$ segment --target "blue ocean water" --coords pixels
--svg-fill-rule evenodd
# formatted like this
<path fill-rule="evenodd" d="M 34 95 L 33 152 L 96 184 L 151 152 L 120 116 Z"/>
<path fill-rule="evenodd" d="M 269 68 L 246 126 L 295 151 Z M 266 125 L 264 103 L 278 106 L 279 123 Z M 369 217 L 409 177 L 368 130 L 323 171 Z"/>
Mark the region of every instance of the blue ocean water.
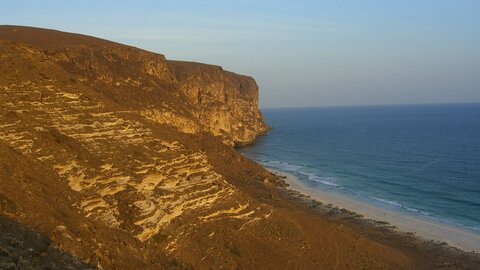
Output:
<path fill-rule="evenodd" d="M 448 105 L 405 105 L 269 109 L 262 109 L 266 122 L 274 128 L 266 135 L 261 137 L 253 144 L 239 149 L 244 154 L 268 167 L 295 174 L 307 185 L 321 190 L 339 193 L 389 209 L 395 210 L 469 228 L 480 231 L 480 104 L 450 104 Z"/>

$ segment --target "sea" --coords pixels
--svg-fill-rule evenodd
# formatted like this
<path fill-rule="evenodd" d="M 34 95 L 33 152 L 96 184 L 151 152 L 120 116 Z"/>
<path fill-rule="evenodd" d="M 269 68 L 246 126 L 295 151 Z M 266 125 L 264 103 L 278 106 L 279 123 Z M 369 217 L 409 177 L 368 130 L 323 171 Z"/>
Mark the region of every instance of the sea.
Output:
<path fill-rule="evenodd" d="M 242 153 L 269 168 L 296 175 L 304 185 L 320 190 L 343 195 L 390 210 L 396 211 L 474 230 L 480 233 L 480 104 L 439 104 L 434 105 L 403 105 L 262 109 L 266 121 L 272 128 L 267 134 L 258 138 L 255 143 L 239 149 Z"/>

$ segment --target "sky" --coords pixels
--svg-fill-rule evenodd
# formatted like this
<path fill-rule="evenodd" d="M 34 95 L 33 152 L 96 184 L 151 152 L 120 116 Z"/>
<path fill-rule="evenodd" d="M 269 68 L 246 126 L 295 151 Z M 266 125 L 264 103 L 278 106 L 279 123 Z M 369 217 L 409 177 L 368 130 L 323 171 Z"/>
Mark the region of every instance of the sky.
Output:
<path fill-rule="evenodd" d="M 0 3 L 0 24 L 35 26 L 91 35 L 131 45 L 163 54 L 169 59 L 196 61 L 220 65 L 225 69 L 254 77 L 260 88 L 260 104 L 262 108 L 281 107 L 430 103 L 480 102 L 480 0 L 356 0 L 318 1 L 251 0 L 235 1 L 197 0 L 157 1 L 139 0 L 125 1 L 121 0 L 43 1 L 2 1 Z"/>

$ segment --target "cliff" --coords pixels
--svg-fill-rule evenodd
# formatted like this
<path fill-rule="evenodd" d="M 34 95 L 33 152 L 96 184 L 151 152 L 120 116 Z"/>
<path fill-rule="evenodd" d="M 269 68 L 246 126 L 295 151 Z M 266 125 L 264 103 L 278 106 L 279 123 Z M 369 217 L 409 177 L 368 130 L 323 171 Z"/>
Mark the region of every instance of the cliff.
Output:
<path fill-rule="evenodd" d="M 168 61 L 169 66 L 175 75 L 179 84 L 179 88 L 188 98 L 195 108 L 195 115 L 207 128 L 210 132 L 216 136 L 220 136 L 228 144 L 245 144 L 253 141 L 258 135 L 266 132 L 268 128 L 264 122 L 258 106 L 258 87 L 254 79 L 251 77 L 239 75 L 231 72 L 225 71 L 220 66 L 209 65 L 189 62 L 173 61 Z"/>
<path fill-rule="evenodd" d="M 0 262 L 4 267 L 29 263 L 33 267 L 84 269 L 90 264 L 100 269 L 273 269 L 285 268 L 320 269 L 334 268 L 405 269 L 412 268 L 412 260 L 400 250 L 370 239 L 351 229 L 337 228 L 338 224 L 313 214 L 304 207 L 289 201 L 280 186 L 282 181 L 257 164 L 236 152 L 230 145 L 248 143 L 267 129 L 258 108 L 258 87 L 252 78 L 228 72 L 217 66 L 166 60 L 164 56 L 129 46 L 81 35 L 43 29 L 0 25 L 0 228 L 6 228 L 0 236 Z"/>

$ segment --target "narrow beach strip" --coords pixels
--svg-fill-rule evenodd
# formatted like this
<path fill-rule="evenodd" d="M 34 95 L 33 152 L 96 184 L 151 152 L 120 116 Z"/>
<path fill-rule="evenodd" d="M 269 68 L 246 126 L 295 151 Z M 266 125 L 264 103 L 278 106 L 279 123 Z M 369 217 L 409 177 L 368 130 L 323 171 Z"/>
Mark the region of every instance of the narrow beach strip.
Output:
<path fill-rule="evenodd" d="M 398 227 L 400 231 L 407 233 L 411 232 L 418 236 L 428 240 L 432 240 L 441 242 L 445 242 L 451 246 L 456 247 L 468 252 L 480 252 L 480 233 L 457 226 L 439 222 L 420 217 L 408 215 L 394 210 L 389 210 L 373 205 L 339 194 L 321 191 L 307 186 L 300 181 L 297 177 L 291 174 L 276 170 L 272 169 L 269 170 L 278 175 L 284 176 L 284 181 L 289 185 L 288 189 L 294 190 L 310 197 L 325 204 L 331 204 L 340 208 L 344 208 L 362 215 L 366 218 L 369 218 L 378 221 L 387 222 L 391 225 Z"/>

